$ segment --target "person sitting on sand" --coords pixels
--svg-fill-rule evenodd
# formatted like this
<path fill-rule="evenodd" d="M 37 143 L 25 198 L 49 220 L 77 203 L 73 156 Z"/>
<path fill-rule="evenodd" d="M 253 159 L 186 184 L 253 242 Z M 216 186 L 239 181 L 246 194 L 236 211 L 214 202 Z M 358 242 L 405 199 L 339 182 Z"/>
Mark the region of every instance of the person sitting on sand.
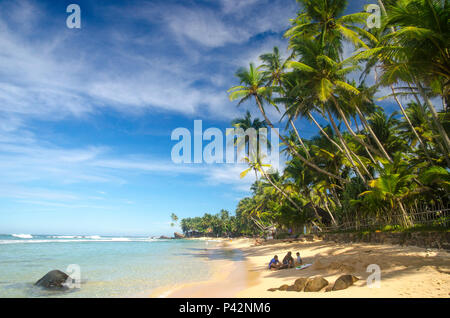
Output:
<path fill-rule="evenodd" d="M 292 256 L 292 253 L 289 251 L 285 257 L 284 256 L 282 268 L 290 268 L 294 267 L 294 260 Z"/>
<path fill-rule="evenodd" d="M 301 265 L 303 264 L 302 260 L 300 256 L 300 254 L 298 251 L 296 254 L 297 258 L 296 259 L 296 265 Z"/>
<path fill-rule="evenodd" d="M 278 259 L 278 257 L 276 254 L 273 259 L 270 261 L 269 265 L 269 269 L 279 269 L 280 265 L 281 265 Z"/>

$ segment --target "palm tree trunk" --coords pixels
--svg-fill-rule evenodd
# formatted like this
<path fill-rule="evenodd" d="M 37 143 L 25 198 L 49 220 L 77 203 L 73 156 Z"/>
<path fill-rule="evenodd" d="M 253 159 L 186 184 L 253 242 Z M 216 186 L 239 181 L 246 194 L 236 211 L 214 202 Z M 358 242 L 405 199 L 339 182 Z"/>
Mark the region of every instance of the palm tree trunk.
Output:
<path fill-rule="evenodd" d="M 269 176 L 269 175 L 264 172 L 263 168 L 261 168 L 260 171 L 262 175 L 266 178 L 273 187 L 284 196 L 285 196 L 288 201 L 298 210 L 301 212 L 302 211 L 300 207 L 292 200 L 288 194 L 274 183 Z"/>
<path fill-rule="evenodd" d="M 400 199 L 396 199 L 397 202 L 402 212 L 404 218 L 405 224 L 408 228 L 409 227 L 414 225 L 412 221 L 408 215 Z"/>
<path fill-rule="evenodd" d="M 323 202 L 326 210 L 330 216 L 334 225 L 337 226 L 337 223 L 330 210 L 328 206 L 327 198 L 326 195 L 324 200 L 323 198 Z"/>
<path fill-rule="evenodd" d="M 349 181 L 344 179 L 329 172 L 323 169 L 312 163 L 298 153 L 287 141 L 274 127 L 272 123 L 268 117 L 267 116 L 264 110 L 258 97 L 259 96 L 255 96 L 255 99 L 259 108 L 267 123 L 276 133 L 278 136 L 287 146 L 302 162 L 321 173 L 325 174 L 339 180 L 344 183 L 348 183 Z"/>
<path fill-rule="evenodd" d="M 308 159 L 312 159 L 311 158 L 310 154 L 298 132 L 298 131 L 295 126 L 292 120 L 293 119 L 289 119 L 290 124 L 295 132 L 298 139 L 303 149 L 304 149 Z"/>
<path fill-rule="evenodd" d="M 402 104 L 398 98 L 396 94 L 393 86 L 391 84 L 391 89 L 393 93 L 393 96 L 396 102 L 401 110 L 402 113 L 410 127 L 412 131 L 418 140 L 423 149 L 425 154 L 427 158 L 430 163 L 432 162 L 427 150 L 426 146 L 418 134 L 413 125 Z M 420 103 L 419 101 L 419 105 L 420 107 Z"/>
<path fill-rule="evenodd" d="M 344 153 L 343 149 L 340 147 L 338 143 L 337 143 L 330 137 L 329 136 L 315 119 L 311 113 L 309 112 L 308 111 L 308 115 L 311 119 L 316 125 L 324 136 L 334 145 L 343 153 Z"/>
<path fill-rule="evenodd" d="M 331 192 L 333 196 L 336 201 L 336 204 L 340 206 L 338 207 L 342 207 L 342 204 L 338 196 L 334 187 L 335 186 L 331 186 L 330 188 L 330 192 Z"/>
<path fill-rule="evenodd" d="M 308 113 L 309 117 L 311 118 L 316 125 L 328 140 L 333 144 L 346 156 L 349 161 L 352 161 L 351 157 L 348 157 L 346 152 L 332 139 L 329 136 L 323 129 L 320 125 L 315 119 L 309 111 Z M 357 156 L 357 155 L 352 152 L 352 153 L 369 176 L 371 176 L 370 172 L 369 172 Z"/>
<path fill-rule="evenodd" d="M 352 135 L 358 143 L 359 143 L 363 146 L 373 151 L 378 154 L 378 155 L 383 156 L 387 159 L 392 162 L 391 158 L 390 157 L 376 136 L 375 135 L 374 139 L 378 140 L 377 144 L 382 152 L 381 154 L 377 149 L 376 149 L 370 145 L 369 145 L 365 142 L 358 136 L 356 134 L 351 127 L 344 113 L 334 96 L 332 98 L 337 110 L 342 118 L 343 121 L 348 130 Z M 357 107 L 355 104 L 355 108 Z"/>
<path fill-rule="evenodd" d="M 367 183 L 364 177 L 357 166 L 356 165 L 352 158 L 345 141 L 339 129 L 334 121 L 331 114 L 327 108 L 326 110 L 329 118 L 336 133 L 337 134 L 342 146 L 345 151 L 344 153 L 346 153 L 347 157 L 354 168 L 356 172 L 366 185 L 367 185 Z"/>
<path fill-rule="evenodd" d="M 444 143 L 445 148 L 448 156 L 450 152 L 450 140 L 447 134 L 438 117 L 438 114 L 431 101 L 426 94 L 420 82 L 418 81 L 416 82 L 417 86 L 421 95 L 429 109 L 432 115 L 433 121 L 439 132 Z"/>
<path fill-rule="evenodd" d="M 373 139 L 380 149 L 381 150 L 382 150 L 389 162 L 393 162 L 389 155 L 387 153 L 380 141 L 370 126 L 370 125 L 366 120 L 364 116 L 358 106 L 355 106 L 355 110 L 356 110 L 363 124 L 369 132 Z"/>

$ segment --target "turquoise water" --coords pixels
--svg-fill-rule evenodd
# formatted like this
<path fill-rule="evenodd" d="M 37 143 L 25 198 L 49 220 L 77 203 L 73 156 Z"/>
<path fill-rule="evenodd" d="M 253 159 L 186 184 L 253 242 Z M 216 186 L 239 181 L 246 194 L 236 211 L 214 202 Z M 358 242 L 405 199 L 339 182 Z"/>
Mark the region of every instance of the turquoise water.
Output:
<path fill-rule="evenodd" d="M 0 297 L 135 297 L 148 296 L 154 288 L 182 283 L 208 279 L 212 274 L 210 258 L 214 258 L 214 253 L 221 253 L 211 248 L 216 247 L 217 241 L 161 240 L 142 237 L 61 236 L 47 235 L 0 235 Z M 40 278 L 51 270 L 56 269 L 71 273 L 68 269 L 69 264 L 76 264 L 80 267 L 81 286 L 64 292 L 46 291 L 32 285 Z"/>

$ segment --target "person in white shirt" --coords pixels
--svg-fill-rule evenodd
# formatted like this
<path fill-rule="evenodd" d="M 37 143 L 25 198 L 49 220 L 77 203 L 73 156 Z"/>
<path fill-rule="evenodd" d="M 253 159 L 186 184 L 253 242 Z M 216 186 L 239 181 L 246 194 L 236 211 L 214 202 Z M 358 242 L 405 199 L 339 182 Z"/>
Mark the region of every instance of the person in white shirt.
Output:
<path fill-rule="evenodd" d="M 300 254 L 298 251 L 296 254 L 297 258 L 296 259 L 296 264 L 298 265 L 302 265 L 303 261 L 302 263 L 302 260 L 300 256 Z"/>

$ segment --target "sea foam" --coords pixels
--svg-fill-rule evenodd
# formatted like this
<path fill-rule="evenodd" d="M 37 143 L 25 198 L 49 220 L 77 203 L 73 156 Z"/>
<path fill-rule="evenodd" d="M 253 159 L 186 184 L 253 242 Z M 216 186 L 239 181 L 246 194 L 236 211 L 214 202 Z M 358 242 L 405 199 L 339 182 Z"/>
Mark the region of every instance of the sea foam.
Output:
<path fill-rule="evenodd" d="M 30 239 L 34 237 L 30 234 L 12 234 L 13 238 L 14 237 L 25 239 Z"/>

